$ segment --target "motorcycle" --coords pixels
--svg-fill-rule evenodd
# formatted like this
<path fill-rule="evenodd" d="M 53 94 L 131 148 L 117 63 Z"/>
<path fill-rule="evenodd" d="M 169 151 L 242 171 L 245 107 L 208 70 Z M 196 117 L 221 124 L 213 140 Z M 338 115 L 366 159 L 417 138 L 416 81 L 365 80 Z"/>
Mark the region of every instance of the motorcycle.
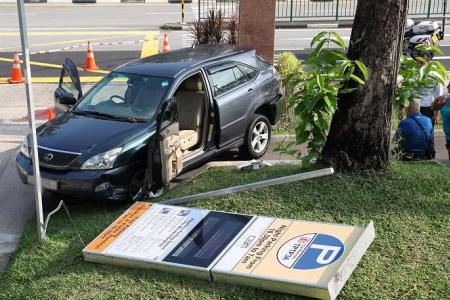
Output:
<path fill-rule="evenodd" d="M 444 34 L 443 27 L 436 22 L 432 21 L 422 21 L 415 25 L 414 20 L 408 19 L 405 28 L 404 40 L 403 45 L 403 54 L 409 56 L 414 59 L 418 57 L 422 57 L 427 60 L 433 59 L 434 55 L 432 52 L 424 52 L 417 49 L 416 47 L 423 44 L 430 45 L 436 45 L 436 43 L 444 38 Z"/>

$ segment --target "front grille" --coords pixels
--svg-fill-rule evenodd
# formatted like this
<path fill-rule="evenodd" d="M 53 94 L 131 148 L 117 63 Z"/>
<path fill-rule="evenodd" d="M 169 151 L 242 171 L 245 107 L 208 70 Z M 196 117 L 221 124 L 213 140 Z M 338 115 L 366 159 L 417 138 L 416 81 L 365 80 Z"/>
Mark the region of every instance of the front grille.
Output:
<path fill-rule="evenodd" d="M 38 147 L 38 153 L 40 166 L 56 169 L 64 169 L 70 166 L 71 163 L 75 161 L 79 157 L 80 153 L 75 153 L 50 149 L 42 147 Z"/>

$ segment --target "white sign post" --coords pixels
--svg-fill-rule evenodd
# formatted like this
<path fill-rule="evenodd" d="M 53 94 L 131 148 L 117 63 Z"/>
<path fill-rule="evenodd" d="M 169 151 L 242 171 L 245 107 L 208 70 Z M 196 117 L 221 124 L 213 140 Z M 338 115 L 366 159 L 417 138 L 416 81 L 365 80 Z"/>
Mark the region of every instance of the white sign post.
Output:
<path fill-rule="evenodd" d="M 25 14 L 24 0 L 17 0 L 18 14 L 19 20 L 22 51 L 22 56 L 24 64 L 25 81 L 27 100 L 27 105 L 30 130 L 31 130 L 32 146 L 32 152 L 31 156 L 32 160 L 34 179 L 34 191 L 36 204 L 37 224 L 39 241 L 41 241 L 45 238 L 42 202 L 42 192 L 37 145 L 37 140 L 35 119 L 34 110 L 34 102 L 32 88 L 31 71 L 29 57 L 28 39 Z"/>

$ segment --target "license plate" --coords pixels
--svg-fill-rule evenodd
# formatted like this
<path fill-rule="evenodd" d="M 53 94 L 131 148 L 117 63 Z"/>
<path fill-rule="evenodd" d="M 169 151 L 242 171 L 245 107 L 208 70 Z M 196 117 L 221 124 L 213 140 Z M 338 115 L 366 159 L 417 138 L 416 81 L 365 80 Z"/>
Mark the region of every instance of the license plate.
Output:
<path fill-rule="evenodd" d="M 437 36 L 435 35 L 433 35 L 432 38 L 433 43 L 435 43 L 439 40 Z"/>
<path fill-rule="evenodd" d="M 41 184 L 42 188 L 47 190 L 56 191 L 58 186 L 58 184 L 56 180 L 54 180 L 46 178 L 41 177 Z M 28 179 L 28 183 L 32 185 L 34 185 L 34 176 L 30 176 L 29 174 Z"/>

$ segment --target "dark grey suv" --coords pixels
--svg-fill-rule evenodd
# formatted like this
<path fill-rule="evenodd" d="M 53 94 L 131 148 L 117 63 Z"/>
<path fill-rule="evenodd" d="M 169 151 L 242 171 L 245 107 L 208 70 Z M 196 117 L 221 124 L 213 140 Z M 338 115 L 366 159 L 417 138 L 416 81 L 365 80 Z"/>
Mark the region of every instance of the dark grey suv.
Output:
<path fill-rule="evenodd" d="M 191 167 L 204 161 L 221 152 L 238 147 L 243 155 L 250 158 L 259 158 L 268 150 L 272 127 L 284 112 L 285 102 L 278 77 L 274 68 L 256 55 L 254 50 L 236 48 L 229 46 L 200 46 L 170 52 L 130 62 L 114 70 L 83 96 L 76 66 L 68 59 L 64 64 L 59 85 L 55 93 L 55 105 L 60 114 L 57 118 L 39 127 L 38 132 L 39 159 L 44 189 L 63 194 L 82 197 L 116 199 L 138 199 L 144 192 L 157 190 L 169 184 L 177 175 Z M 33 183 L 28 137 L 24 142 L 17 158 L 17 169 L 24 183 Z"/>

